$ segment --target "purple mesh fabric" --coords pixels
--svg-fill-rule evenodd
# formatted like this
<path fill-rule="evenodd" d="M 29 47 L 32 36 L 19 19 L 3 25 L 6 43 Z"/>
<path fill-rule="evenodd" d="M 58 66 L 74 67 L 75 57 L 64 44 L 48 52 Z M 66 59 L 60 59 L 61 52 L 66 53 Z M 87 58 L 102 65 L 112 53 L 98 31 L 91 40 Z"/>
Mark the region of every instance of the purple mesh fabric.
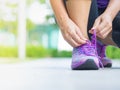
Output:
<path fill-rule="evenodd" d="M 106 45 L 102 44 L 99 42 L 97 42 L 97 50 L 98 54 L 101 58 L 106 57 L 106 51 L 105 53 L 106 48 Z"/>
<path fill-rule="evenodd" d="M 85 60 L 90 59 L 92 58 L 95 62 L 97 66 L 98 65 L 98 67 L 101 66 L 99 67 L 103 67 L 103 65 L 100 59 L 99 58 L 97 51 L 97 45 L 96 47 L 97 41 L 96 32 L 94 29 L 94 35 L 93 33 L 92 40 L 91 41 L 87 41 L 87 43 L 73 49 L 72 60 L 73 58 L 72 63 L 73 66 L 72 67 L 76 66 L 75 65 L 81 64 L 85 62 Z M 99 65 L 98 64 L 99 63 Z"/>
<path fill-rule="evenodd" d="M 102 44 L 98 41 L 97 42 L 97 49 L 98 55 L 100 58 L 100 59 L 104 66 L 108 64 L 112 64 L 112 62 L 108 57 L 107 59 L 106 52 L 106 45 Z"/>
<path fill-rule="evenodd" d="M 103 68 L 104 67 L 103 64 L 100 59 L 101 57 L 100 58 L 97 52 L 97 41 L 96 30 L 94 30 L 93 29 L 94 33 L 91 38 L 93 39 L 91 41 L 95 47 L 96 54 L 96 58 L 97 56 L 101 67 Z"/>

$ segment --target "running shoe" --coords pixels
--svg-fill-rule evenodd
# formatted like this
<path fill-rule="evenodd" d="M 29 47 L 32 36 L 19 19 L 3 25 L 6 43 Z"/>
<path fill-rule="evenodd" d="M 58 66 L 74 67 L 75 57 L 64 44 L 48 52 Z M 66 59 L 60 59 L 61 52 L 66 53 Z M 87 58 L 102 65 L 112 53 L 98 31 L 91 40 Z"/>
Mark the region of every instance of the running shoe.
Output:
<path fill-rule="evenodd" d="M 112 62 L 108 57 L 107 59 L 106 52 L 106 48 L 107 46 L 103 44 L 99 41 L 97 41 L 97 50 L 98 56 L 99 56 L 101 61 L 103 65 L 103 66 L 108 68 L 112 67 Z"/>

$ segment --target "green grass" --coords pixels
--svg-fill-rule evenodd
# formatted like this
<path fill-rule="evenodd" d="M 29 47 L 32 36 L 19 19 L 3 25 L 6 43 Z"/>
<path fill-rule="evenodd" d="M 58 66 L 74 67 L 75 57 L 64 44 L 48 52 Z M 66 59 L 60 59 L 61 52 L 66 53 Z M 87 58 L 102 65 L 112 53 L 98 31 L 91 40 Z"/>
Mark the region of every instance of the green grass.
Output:
<path fill-rule="evenodd" d="M 70 51 L 59 51 L 56 49 L 47 49 L 41 46 L 37 46 L 27 45 L 26 48 L 26 54 L 27 58 L 38 58 L 53 57 L 71 57 L 72 56 L 72 52 Z M 15 58 L 19 57 L 18 56 L 18 51 L 17 46 L 15 47 L 10 47 L 0 46 L 0 57 Z M 112 59 L 120 59 L 120 49 L 110 46 L 108 48 L 107 46 L 107 51 L 106 52 L 108 57 Z M 20 61 L 18 60 L 12 60 L 15 61 Z"/>
<path fill-rule="evenodd" d="M 106 52 L 107 56 L 112 59 L 120 59 L 120 49 L 115 47 L 109 46 L 108 45 Z"/>
<path fill-rule="evenodd" d="M 27 45 L 26 48 L 26 56 L 29 58 L 36 58 L 51 57 L 71 57 L 71 54 L 73 54 L 69 51 L 59 51 L 56 49 L 47 49 L 41 46 L 39 46 Z M 12 47 L 0 46 L 0 57 L 13 57 L 17 58 L 18 56 L 18 50 L 16 45 L 16 47 Z"/>
<path fill-rule="evenodd" d="M 35 60 L 38 60 L 38 57 L 40 61 L 40 58 L 52 57 L 55 58 L 53 57 L 57 58 L 55 57 L 59 58 L 64 57 L 62 58 L 66 57 L 70 57 L 71 59 L 72 52 L 70 51 L 59 51 L 55 49 L 46 49 L 40 46 L 39 47 L 33 46 L 27 46 L 27 58 L 22 60 L 17 58 L 17 47 L 0 47 L 0 64 L 8 64 L 13 63 L 11 64 L 18 63 L 27 62 Z M 120 60 L 120 49 L 110 46 L 106 48 L 108 49 L 107 50 L 106 52 L 108 57 L 112 59 L 115 59 Z"/>

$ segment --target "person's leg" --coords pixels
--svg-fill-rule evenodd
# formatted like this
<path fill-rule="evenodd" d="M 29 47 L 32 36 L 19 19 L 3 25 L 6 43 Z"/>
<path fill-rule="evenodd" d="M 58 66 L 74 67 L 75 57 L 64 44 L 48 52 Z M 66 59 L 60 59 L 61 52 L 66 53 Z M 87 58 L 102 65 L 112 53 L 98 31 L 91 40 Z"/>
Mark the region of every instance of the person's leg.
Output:
<path fill-rule="evenodd" d="M 88 39 L 88 42 L 87 43 L 75 48 L 73 48 L 72 58 L 72 62 L 71 66 L 73 70 L 95 70 L 99 69 L 100 66 L 98 57 L 96 56 L 96 52 L 95 45 L 91 43 Z M 89 39 L 88 35 L 87 33 L 87 29 L 88 21 L 89 13 L 91 5 L 91 0 L 67 0 L 66 5 L 66 7 L 69 17 L 77 24 L 81 31 L 84 36 Z"/>
<path fill-rule="evenodd" d="M 93 0 L 90 11 L 88 23 L 88 32 L 89 38 L 91 38 L 91 34 L 89 32 L 90 29 L 92 28 L 95 21 L 97 17 L 103 13 L 105 9 L 99 10 L 97 5 L 97 1 L 95 0 Z M 112 65 L 112 61 L 108 58 L 106 56 L 106 45 L 102 43 L 100 39 L 98 37 L 97 40 L 97 50 L 98 56 L 99 56 L 102 63 L 104 67 L 111 67 Z M 107 40 L 107 44 L 110 43 L 110 44 L 112 43 L 108 41 L 111 41 L 107 38 L 106 40 L 105 38 L 105 43 Z"/>
<path fill-rule="evenodd" d="M 67 0 L 66 5 L 66 6 L 68 13 L 69 17 L 77 24 L 81 31 L 83 35 L 87 38 L 88 38 L 87 29 L 88 18 L 91 4 L 91 0 Z"/>
<path fill-rule="evenodd" d="M 120 48 L 120 11 L 115 18 L 113 22 L 113 28 L 112 32 L 111 37 L 115 44 Z"/>
<path fill-rule="evenodd" d="M 113 25 L 112 25 L 113 27 L 112 28 L 113 29 L 112 32 L 107 36 L 107 38 L 104 39 L 101 39 L 101 40 L 104 44 L 100 43 L 97 44 L 98 45 L 98 52 L 101 57 L 101 59 L 104 66 L 104 67 L 111 67 L 112 66 L 112 61 L 110 59 L 106 57 L 105 50 L 106 50 L 106 45 L 112 45 L 112 46 L 120 47 L 120 11 L 117 16 L 115 17 L 115 19 L 113 20 Z M 106 44 L 106 45 L 103 45 Z"/>
<path fill-rule="evenodd" d="M 92 28 L 95 21 L 98 16 L 99 16 L 98 11 L 97 0 L 92 0 L 91 6 L 89 14 L 88 23 L 87 28 L 87 32 L 90 39 L 91 39 L 92 34 L 89 33 L 89 29 L 90 31 L 91 29 Z"/>

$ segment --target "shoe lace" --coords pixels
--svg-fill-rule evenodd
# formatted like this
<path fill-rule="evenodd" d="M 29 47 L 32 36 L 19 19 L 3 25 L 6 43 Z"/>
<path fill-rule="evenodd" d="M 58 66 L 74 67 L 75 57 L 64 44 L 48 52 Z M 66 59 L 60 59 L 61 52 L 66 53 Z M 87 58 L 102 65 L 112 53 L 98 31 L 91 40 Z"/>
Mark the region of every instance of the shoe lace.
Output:
<path fill-rule="evenodd" d="M 95 46 L 89 41 L 87 41 L 86 45 L 83 46 L 82 49 L 84 51 L 84 55 L 85 54 L 89 56 L 95 56 L 95 49 L 94 51 Z"/>
<path fill-rule="evenodd" d="M 104 68 L 103 64 L 100 59 L 101 57 L 98 55 L 97 50 L 97 41 L 96 30 L 92 30 L 94 31 L 94 33 L 91 38 L 91 43 L 94 44 L 92 45 L 96 47 L 94 47 L 96 56 L 97 56 L 101 67 Z"/>
<path fill-rule="evenodd" d="M 80 46 L 76 48 L 75 47 L 74 54 L 76 52 L 77 53 L 78 51 L 78 54 L 84 54 L 88 56 L 96 56 L 95 51 L 94 47 L 95 49 L 95 47 L 88 39 L 87 43 Z"/>
<path fill-rule="evenodd" d="M 76 48 L 75 47 L 74 53 L 77 52 L 79 53 L 77 54 L 84 54 L 90 56 L 96 56 L 98 58 L 100 66 L 103 68 L 104 68 L 103 64 L 100 59 L 101 57 L 98 55 L 97 50 L 97 43 L 96 30 L 92 30 L 94 31 L 94 33 L 91 38 L 91 41 L 88 40 L 87 43 L 80 46 Z"/>

